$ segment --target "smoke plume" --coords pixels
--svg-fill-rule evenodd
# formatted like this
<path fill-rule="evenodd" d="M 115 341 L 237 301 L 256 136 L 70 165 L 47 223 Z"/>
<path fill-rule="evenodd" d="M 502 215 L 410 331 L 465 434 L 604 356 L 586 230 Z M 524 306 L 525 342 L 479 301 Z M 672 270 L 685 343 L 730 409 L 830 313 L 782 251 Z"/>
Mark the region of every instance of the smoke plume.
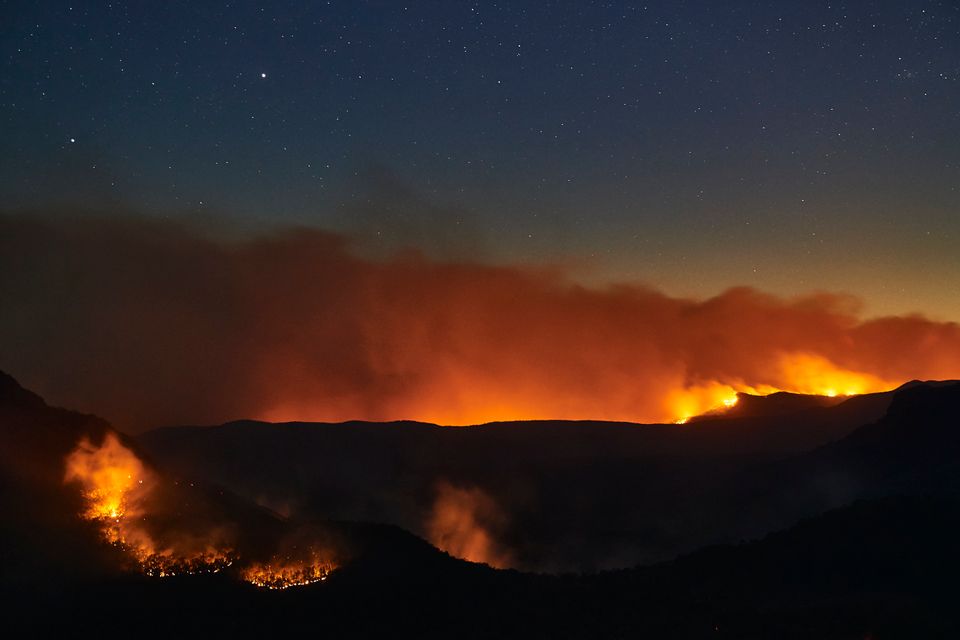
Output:
<path fill-rule="evenodd" d="M 168 221 L 129 217 L 75 218 L 0 215 L 0 365 L 54 402 L 102 414 L 126 430 L 164 424 L 218 422 L 239 417 L 278 420 L 417 419 L 445 424 L 467 424 L 501 419 L 578 418 L 673 422 L 724 405 L 737 390 L 783 390 L 843 394 L 885 389 L 915 378 L 949 378 L 960 374 L 960 326 L 915 316 L 862 319 L 855 298 L 821 292 L 789 299 L 738 287 L 706 300 L 679 299 L 637 284 L 590 288 L 574 284 L 561 270 L 442 261 L 411 251 L 386 258 L 363 257 L 345 236 L 316 230 L 293 229 L 257 237 L 227 240 Z"/>
<path fill-rule="evenodd" d="M 512 565 L 512 556 L 496 541 L 506 524 L 506 517 L 492 498 L 478 488 L 456 487 L 441 481 L 437 487 L 437 494 L 427 526 L 428 536 L 432 544 L 454 556 L 473 562 L 484 563 L 494 567 L 502 568 Z"/>

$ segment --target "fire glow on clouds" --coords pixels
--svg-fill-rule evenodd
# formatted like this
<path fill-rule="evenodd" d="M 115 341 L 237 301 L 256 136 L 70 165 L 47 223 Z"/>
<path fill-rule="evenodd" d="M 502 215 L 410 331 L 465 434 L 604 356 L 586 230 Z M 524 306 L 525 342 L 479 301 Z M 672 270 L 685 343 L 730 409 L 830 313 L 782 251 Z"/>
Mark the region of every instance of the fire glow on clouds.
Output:
<path fill-rule="evenodd" d="M 636 284 L 596 289 L 575 285 L 559 270 L 436 261 L 411 252 L 380 260 L 358 256 L 344 236 L 313 230 L 294 230 L 229 242 L 163 221 L 0 216 L 0 298 L 1 364 L 54 402 L 99 413 L 125 428 L 249 418 L 280 420 L 416 419 L 444 424 L 469 424 L 495 420 L 547 418 L 677 421 L 732 403 L 737 391 L 768 392 L 778 390 L 837 395 L 886 390 L 911 379 L 951 378 L 960 374 L 960 326 L 914 316 L 861 319 L 854 297 L 821 293 L 790 299 L 737 287 L 704 301 L 676 298 Z"/>

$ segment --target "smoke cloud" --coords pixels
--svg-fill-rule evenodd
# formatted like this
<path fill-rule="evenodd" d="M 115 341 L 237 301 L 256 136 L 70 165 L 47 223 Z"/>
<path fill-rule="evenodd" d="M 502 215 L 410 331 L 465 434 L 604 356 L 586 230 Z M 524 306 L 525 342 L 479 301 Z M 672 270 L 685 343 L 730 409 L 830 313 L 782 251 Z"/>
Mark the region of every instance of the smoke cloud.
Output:
<path fill-rule="evenodd" d="M 950 378 L 960 374 L 960 326 L 915 316 L 862 319 L 855 297 L 823 293 L 788 299 L 746 288 L 734 288 L 707 300 L 680 299 L 637 284 L 590 288 L 575 284 L 560 269 L 501 266 L 428 258 L 414 251 L 376 259 L 359 254 L 346 236 L 310 229 L 292 229 L 265 236 L 228 240 L 169 221 L 131 217 L 66 217 L 0 215 L 0 365 L 54 402 L 100 414 L 131 431 L 163 424 L 218 422 L 238 418 L 325 420 L 412 418 L 444 424 L 467 424 L 501 419 L 578 418 L 648 421 L 677 420 L 721 405 L 736 390 L 854 393 L 890 387 L 914 378 Z"/>
<path fill-rule="evenodd" d="M 500 568 L 511 566 L 512 558 L 510 552 L 502 548 L 498 540 L 507 524 L 506 516 L 491 497 L 476 487 L 466 488 L 454 486 L 441 481 L 437 486 L 437 495 L 427 527 L 428 537 L 433 545 L 459 558 Z"/>

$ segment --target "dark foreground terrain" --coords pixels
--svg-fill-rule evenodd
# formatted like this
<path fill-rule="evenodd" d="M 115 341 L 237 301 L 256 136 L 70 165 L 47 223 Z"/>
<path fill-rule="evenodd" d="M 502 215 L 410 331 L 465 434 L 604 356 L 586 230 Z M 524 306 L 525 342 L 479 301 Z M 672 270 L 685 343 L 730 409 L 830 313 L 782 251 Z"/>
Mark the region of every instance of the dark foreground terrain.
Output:
<path fill-rule="evenodd" d="M 251 557 L 305 525 L 349 547 L 349 559 L 324 582 L 282 591 L 263 590 L 241 581 L 231 568 L 215 574 L 152 579 L 137 573 L 79 517 L 81 498 L 63 479 L 63 461 L 81 438 L 99 439 L 114 430 L 101 419 L 53 408 L 3 375 L 0 379 L 0 498 L 5 520 L 0 541 L 0 583 L 5 628 L 34 634 L 51 630 L 102 635 L 169 634 L 358 636 L 467 637 L 886 638 L 957 637 L 960 515 L 959 430 L 960 384 L 914 383 L 894 392 L 830 403 L 792 398 L 747 400 L 731 413 L 681 427 L 567 423 L 502 424 L 455 430 L 422 425 L 265 425 L 257 423 L 164 430 L 138 440 L 118 436 L 165 479 L 161 520 L 171 526 L 229 527 L 241 552 Z M 659 562 L 615 570 L 555 575 L 495 569 L 454 559 L 398 525 L 420 532 L 419 520 L 437 480 L 478 487 L 505 506 L 504 541 L 519 566 L 546 567 L 555 552 L 560 567 L 628 564 L 644 555 Z M 286 493 L 290 505 L 282 517 L 273 503 Z M 669 560 L 664 555 L 723 540 Z M 519 496 L 504 501 L 512 482 Z"/>

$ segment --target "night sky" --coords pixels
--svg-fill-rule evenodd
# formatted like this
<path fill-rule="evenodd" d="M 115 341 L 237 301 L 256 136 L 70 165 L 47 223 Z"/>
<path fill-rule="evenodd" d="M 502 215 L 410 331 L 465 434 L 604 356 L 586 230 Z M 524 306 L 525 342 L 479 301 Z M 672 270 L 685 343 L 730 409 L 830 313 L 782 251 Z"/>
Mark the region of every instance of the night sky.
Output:
<path fill-rule="evenodd" d="M 0 210 L 188 218 L 244 231 L 301 225 L 358 233 L 372 250 L 413 246 L 447 260 L 570 264 L 576 277 L 594 284 L 611 281 L 644 282 L 674 295 L 708 296 L 739 284 L 782 295 L 817 290 L 848 292 L 864 298 L 867 315 L 917 311 L 941 320 L 960 320 L 960 8 L 957 2 L 678 1 L 656 2 L 257 2 L 71 3 L 3 2 L 0 19 Z"/>

